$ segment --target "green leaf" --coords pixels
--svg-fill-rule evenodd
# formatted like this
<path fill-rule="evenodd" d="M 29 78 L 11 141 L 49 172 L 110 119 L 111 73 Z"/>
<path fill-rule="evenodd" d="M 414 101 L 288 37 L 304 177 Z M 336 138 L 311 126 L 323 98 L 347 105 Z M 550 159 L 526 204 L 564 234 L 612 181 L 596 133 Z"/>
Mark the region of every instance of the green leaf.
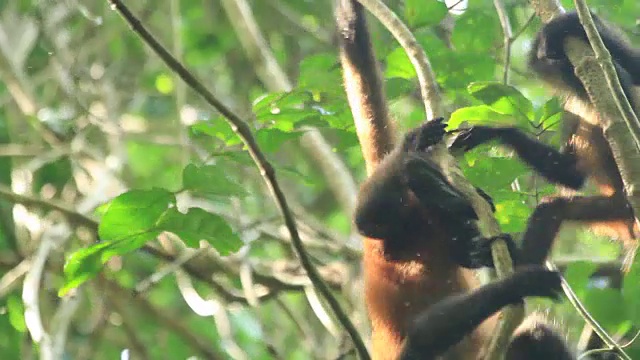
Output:
<path fill-rule="evenodd" d="M 224 219 L 217 215 L 209 213 L 202 209 L 198 208 L 190 208 L 186 214 L 180 213 L 177 209 L 171 208 L 161 219 L 159 226 L 162 230 L 174 233 L 182 239 L 188 246 L 196 248 L 200 240 L 205 240 L 213 246 L 223 256 L 228 255 L 239 250 L 243 244 L 239 237 L 233 232 L 231 228 Z"/>
<path fill-rule="evenodd" d="M 70 290 L 79 286 L 86 281 L 92 278 L 101 270 L 104 263 L 109 259 L 104 258 L 105 251 L 113 245 L 113 240 L 96 244 L 89 247 L 80 249 L 71 254 L 67 259 L 64 266 L 65 282 L 61 289 L 59 290 L 58 295 L 63 296 Z"/>
<path fill-rule="evenodd" d="M 490 156 L 482 152 L 482 147 L 469 153 L 465 157 L 466 161 L 461 163 L 461 167 L 471 183 L 484 189 L 486 188 L 501 189 L 508 188 L 513 181 L 520 176 L 529 173 L 528 169 L 518 158 Z"/>
<path fill-rule="evenodd" d="M 512 116 L 501 114 L 493 110 L 490 106 L 484 105 L 480 105 L 476 106 L 472 106 L 459 108 L 452 113 L 448 121 L 449 128 L 456 129 L 463 123 L 467 123 L 470 125 L 488 125 L 493 126 L 500 125 L 513 124 L 514 120 Z"/>
<path fill-rule="evenodd" d="M 591 262 L 582 261 L 578 261 L 570 264 L 565 272 L 563 276 L 577 294 L 584 294 L 587 288 L 590 281 L 591 276 L 597 268 L 597 265 Z"/>
<path fill-rule="evenodd" d="M 123 240 L 156 229 L 158 220 L 168 209 L 176 204 L 175 196 L 171 193 L 162 189 L 153 189 L 151 190 L 133 190 L 126 193 L 122 194 L 111 201 L 102 218 L 99 227 L 99 233 L 100 239 L 108 241 L 116 240 Z"/>
<path fill-rule="evenodd" d="M 466 11 L 460 16 L 456 17 L 455 27 L 451 36 L 451 41 L 455 49 L 460 49 L 465 52 L 472 54 L 480 55 L 493 52 L 494 46 L 502 43 L 502 29 L 497 15 L 492 7 L 482 9 L 478 8 L 473 11 Z M 476 2 L 470 1 L 470 4 Z"/>
<path fill-rule="evenodd" d="M 410 26 L 413 28 L 436 25 L 442 21 L 448 12 L 448 8 L 444 2 L 433 0 L 423 1 L 425 0 L 405 0 L 405 16 Z"/>
<path fill-rule="evenodd" d="M 233 131 L 229 125 L 221 118 L 215 120 L 204 122 L 199 122 L 190 127 L 192 131 L 197 134 L 199 133 L 207 135 L 211 137 L 216 138 L 224 142 L 228 146 L 238 145 L 242 143 L 239 137 Z"/>
<path fill-rule="evenodd" d="M 298 79 L 298 86 L 302 88 L 311 89 L 320 89 L 329 93 L 340 94 L 344 91 L 340 85 L 342 81 L 341 71 L 335 53 L 322 53 L 316 55 L 305 57 L 300 64 L 300 75 Z"/>
<path fill-rule="evenodd" d="M 515 233 L 524 231 L 531 213 L 531 209 L 523 199 L 521 195 L 515 192 L 506 190 L 500 190 L 494 196 L 494 192 L 489 194 L 492 195 L 496 208 L 496 218 L 499 223 L 502 230 L 507 233 Z"/>
<path fill-rule="evenodd" d="M 271 153 L 276 151 L 280 149 L 285 142 L 293 140 L 298 138 L 302 135 L 302 131 L 286 132 L 282 131 L 278 129 L 272 129 L 267 128 L 258 130 L 255 134 L 255 138 L 258 144 L 263 151 L 267 153 Z"/>
<path fill-rule="evenodd" d="M 262 96 L 255 100 L 253 106 L 253 110 L 257 117 L 260 117 L 260 113 L 266 112 L 271 113 L 275 109 L 284 109 L 296 108 L 303 104 L 311 102 L 313 98 L 312 94 L 308 91 L 304 90 L 293 90 L 295 91 L 270 93 Z"/>
<path fill-rule="evenodd" d="M 590 314 L 602 325 L 609 329 L 615 327 L 622 326 L 624 322 L 627 322 L 626 317 L 627 317 L 625 300 L 620 292 L 616 289 L 607 289 L 591 288 L 586 294 L 583 301 Z"/>
<path fill-rule="evenodd" d="M 290 92 L 270 94 L 262 97 L 254 104 L 254 112 L 257 120 L 262 123 L 268 124 L 270 128 L 276 128 L 285 131 L 289 131 L 293 130 L 296 123 L 320 116 L 322 111 L 319 107 L 315 107 L 313 97 L 309 91 L 300 90 Z"/>
<path fill-rule="evenodd" d="M 195 192 L 229 196 L 243 196 L 247 195 L 246 190 L 237 183 L 228 178 L 224 169 L 216 165 L 208 165 L 198 166 L 194 164 L 189 164 L 184 168 L 183 175 L 183 186 L 186 190 L 190 190 Z"/>
<path fill-rule="evenodd" d="M 533 121 L 533 106 L 530 100 L 528 99 L 514 87 L 497 82 L 475 82 L 468 86 L 469 93 L 474 97 L 490 107 L 496 112 L 505 115 L 513 115 L 517 120 L 524 121 Z"/>
<path fill-rule="evenodd" d="M 403 48 L 398 47 L 389 53 L 386 59 L 387 65 L 385 73 L 385 77 L 392 78 L 396 77 L 406 79 L 415 79 L 417 75 L 415 69 L 412 64 Z"/>
<path fill-rule="evenodd" d="M 24 315 L 25 308 L 23 303 L 19 296 L 14 295 L 7 298 L 6 306 L 6 310 L 9 316 L 9 320 L 12 327 L 18 332 L 23 333 L 27 330 Z"/>
<path fill-rule="evenodd" d="M 557 130 L 561 127 L 561 123 L 564 110 L 558 98 L 554 97 L 545 102 L 545 103 L 540 110 L 541 113 L 539 117 L 539 121 L 537 121 L 536 125 L 539 124 L 545 129 Z"/>

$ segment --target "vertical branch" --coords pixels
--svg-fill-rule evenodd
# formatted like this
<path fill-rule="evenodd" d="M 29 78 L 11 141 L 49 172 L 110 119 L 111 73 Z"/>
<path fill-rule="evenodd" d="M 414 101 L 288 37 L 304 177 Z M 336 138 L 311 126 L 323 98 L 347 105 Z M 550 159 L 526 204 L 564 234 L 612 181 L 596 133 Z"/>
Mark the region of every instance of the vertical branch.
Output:
<path fill-rule="evenodd" d="M 391 33 L 401 45 L 407 54 L 416 71 L 423 102 L 425 113 L 427 119 L 433 119 L 443 114 L 442 105 L 442 100 L 440 95 L 432 68 L 424 50 L 419 44 L 411 32 L 398 16 L 394 13 L 383 3 L 379 0 L 357 0 L 377 18 Z"/>
<path fill-rule="evenodd" d="M 599 113 L 607 115 L 601 117 L 604 134 L 611 147 L 625 186 L 626 194 L 635 214 L 640 214 L 640 198 L 636 189 L 640 188 L 640 154 L 638 150 L 640 146 L 640 124 L 635 112 L 624 93 L 610 54 L 603 42 L 598 32 L 589 10 L 584 0 L 574 0 L 581 21 L 593 50 L 589 49 L 587 56 L 570 57 L 571 62 L 576 64 L 576 73 L 583 82 L 591 99 Z M 606 82 L 608 91 L 600 91 L 602 82 Z M 567 43 L 567 50 L 574 46 Z M 606 81 L 602 81 L 603 76 Z"/>
<path fill-rule="evenodd" d="M 498 15 L 503 32 L 504 61 L 503 78 L 503 83 L 508 85 L 509 81 L 509 71 L 511 59 L 511 49 L 513 38 L 513 32 L 506 9 L 502 0 L 494 0 L 494 6 Z"/>

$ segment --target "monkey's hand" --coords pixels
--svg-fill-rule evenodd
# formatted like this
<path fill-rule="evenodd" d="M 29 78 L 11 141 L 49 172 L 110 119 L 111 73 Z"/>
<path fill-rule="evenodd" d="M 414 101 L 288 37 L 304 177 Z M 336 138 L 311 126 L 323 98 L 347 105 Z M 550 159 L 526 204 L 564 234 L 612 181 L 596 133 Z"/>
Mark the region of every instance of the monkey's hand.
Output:
<path fill-rule="evenodd" d="M 428 148 L 442 141 L 446 133 L 445 129 L 447 125 L 442 117 L 441 117 L 425 122 L 421 125 L 411 130 L 405 135 L 404 144 L 404 150 L 408 152 L 422 152 L 428 150 Z"/>
<path fill-rule="evenodd" d="M 466 152 L 475 148 L 476 147 L 499 137 L 500 131 L 501 133 L 505 129 L 478 125 L 460 131 L 449 148 L 453 152 Z"/>
<path fill-rule="evenodd" d="M 531 296 L 538 297 L 543 297 L 552 299 L 556 301 L 560 299 L 562 291 L 560 274 L 556 271 L 551 271 L 541 266 L 528 266 L 519 268 L 509 277 L 503 280 L 507 282 L 504 286 L 512 296 L 513 303 L 519 303 L 522 298 Z"/>
<path fill-rule="evenodd" d="M 519 250 L 512 237 L 508 234 L 504 233 L 496 236 L 487 238 L 481 236 L 477 236 L 471 239 L 467 244 L 467 248 L 463 250 L 458 260 L 461 266 L 468 268 L 494 267 L 491 245 L 496 241 L 499 240 L 505 241 L 511 258 L 515 265 L 517 265 L 517 260 L 519 257 Z"/>

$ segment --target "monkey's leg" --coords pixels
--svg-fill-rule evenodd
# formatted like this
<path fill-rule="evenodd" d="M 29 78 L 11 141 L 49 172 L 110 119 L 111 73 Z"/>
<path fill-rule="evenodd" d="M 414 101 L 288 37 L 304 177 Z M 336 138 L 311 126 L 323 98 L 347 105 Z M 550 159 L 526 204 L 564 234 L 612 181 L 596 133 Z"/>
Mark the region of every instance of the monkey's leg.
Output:
<path fill-rule="evenodd" d="M 535 296 L 557 299 L 561 290 L 559 273 L 534 266 L 520 269 L 508 277 L 483 286 L 469 293 L 452 296 L 444 299 L 417 317 L 405 343 L 400 359 L 404 360 L 415 359 L 434 359 L 446 351 L 475 329 L 480 323 L 505 306 L 521 302 L 524 297 Z"/>
<path fill-rule="evenodd" d="M 578 168 L 577 157 L 571 152 L 561 152 L 526 134 L 517 128 L 507 127 L 501 127 L 497 128 L 485 126 L 474 126 L 460 132 L 450 147 L 452 151 L 468 151 L 489 141 L 496 140 L 513 149 L 519 157 L 541 175 L 550 181 L 574 189 L 582 188 L 587 177 Z"/>
<path fill-rule="evenodd" d="M 555 197 L 538 205 L 529 219 L 522 243 L 518 265 L 527 264 L 542 264 L 547 259 L 553 243 L 562 223 L 566 221 L 575 221 L 594 224 L 594 223 L 618 221 L 628 223 L 631 230 L 634 222 L 633 212 L 625 198 L 619 195 L 610 197 L 600 196 L 586 197 L 582 196 L 570 197 Z"/>

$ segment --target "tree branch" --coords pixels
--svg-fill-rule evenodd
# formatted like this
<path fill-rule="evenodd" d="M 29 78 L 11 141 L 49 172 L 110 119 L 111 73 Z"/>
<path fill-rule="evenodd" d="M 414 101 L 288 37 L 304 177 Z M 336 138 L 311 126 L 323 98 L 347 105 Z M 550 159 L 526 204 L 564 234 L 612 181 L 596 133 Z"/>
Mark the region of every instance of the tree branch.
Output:
<path fill-rule="evenodd" d="M 249 153 L 262 175 L 267 186 L 275 199 L 276 204 L 283 217 L 285 225 L 290 234 L 293 247 L 313 284 L 327 302 L 334 313 L 349 334 L 362 359 L 370 359 L 365 345 L 355 327 L 317 271 L 305 249 L 298 232 L 295 220 L 290 211 L 284 194 L 277 180 L 275 171 L 258 146 L 247 124 L 221 102 L 158 42 L 120 0 L 107 0 L 113 9 L 117 10 L 138 36 L 192 89 L 209 104 L 222 114 L 236 134 L 247 148 Z"/>

